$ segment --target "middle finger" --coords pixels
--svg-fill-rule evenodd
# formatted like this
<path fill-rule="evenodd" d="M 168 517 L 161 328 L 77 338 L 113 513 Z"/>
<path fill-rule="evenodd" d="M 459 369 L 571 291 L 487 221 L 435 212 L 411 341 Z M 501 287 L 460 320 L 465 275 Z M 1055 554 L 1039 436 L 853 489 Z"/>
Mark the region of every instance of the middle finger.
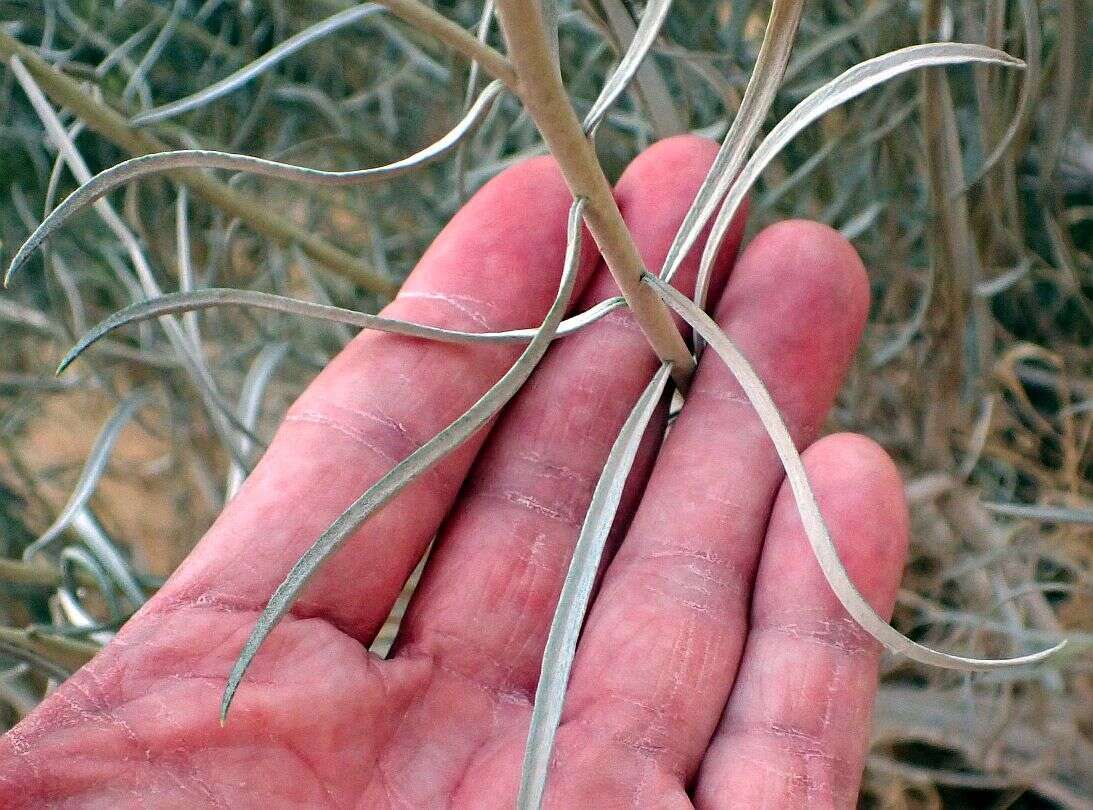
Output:
<path fill-rule="evenodd" d="M 700 760 L 731 687 L 745 637 L 752 581 L 771 506 L 784 473 L 772 444 L 750 403 L 718 355 L 706 350 L 685 405 L 658 458 L 644 498 L 590 614 L 577 655 L 558 740 L 559 749 L 598 734 L 617 755 L 620 746 L 648 755 L 662 770 L 686 783 Z M 741 255 L 717 311 L 718 321 L 738 345 L 767 384 L 799 448 L 814 440 L 849 364 L 864 325 L 868 303 L 868 279 L 854 250 L 836 231 L 810 222 L 786 222 L 765 229 Z"/>
<path fill-rule="evenodd" d="M 396 649 L 401 653 L 428 655 L 446 668 L 497 689 L 528 694 L 534 691 L 553 610 L 592 491 L 616 434 L 658 363 L 629 313 L 621 309 L 599 323 L 556 344 L 527 385 L 506 410 L 468 478 L 462 494 L 438 536 L 436 548 L 403 623 Z M 615 194 L 648 267 L 658 267 L 717 149 L 711 141 L 683 136 L 658 143 L 635 160 L 620 180 Z M 580 304 L 582 309 L 617 292 L 609 272 L 602 266 Z M 655 450 L 660 431 L 654 421 L 631 480 L 630 501 Z M 692 286 L 698 263 L 693 255 L 679 273 L 679 284 Z M 723 255 L 734 253 L 738 230 Z"/>

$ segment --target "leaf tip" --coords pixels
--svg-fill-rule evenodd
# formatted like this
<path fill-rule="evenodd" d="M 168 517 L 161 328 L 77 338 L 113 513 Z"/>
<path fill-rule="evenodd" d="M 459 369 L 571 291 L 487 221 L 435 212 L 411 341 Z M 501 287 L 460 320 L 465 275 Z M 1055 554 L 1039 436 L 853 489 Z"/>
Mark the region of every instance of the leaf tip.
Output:
<path fill-rule="evenodd" d="M 222 728 L 226 723 L 228 713 L 241 682 L 268 631 L 263 629 L 262 621 L 260 619 L 235 662 L 229 675 L 221 700 L 219 716 Z"/>
<path fill-rule="evenodd" d="M 79 347 L 77 346 L 67 352 L 58 365 L 55 371 L 55 376 L 60 376 L 78 356 L 79 352 Z"/>
<path fill-rule="evenodd" d="M 1054 657 L 1070 644 L 1068 639 L 1062 639 L 1059 643 L 1045 650 L 1040 653 L 1039 661 L 1047 660 Z"/>
<path fill-rule="evenodd" d="M 239 684 L 240 674 L 233 670 L 223 693 L 219 710 L 219 723 L 221 728 L 225 727 L 227 723 L 228 715 L 234 696 Z"/>
<path fill-rule="evenodd" d="M 41 240 L 35 240 L 35 235 L 33 235 L 21 245 L 12 258 L 3 276 L 2 284 L 4 288 L 8 288 L 13 277 L 27 262 L 31 254 Z"/>

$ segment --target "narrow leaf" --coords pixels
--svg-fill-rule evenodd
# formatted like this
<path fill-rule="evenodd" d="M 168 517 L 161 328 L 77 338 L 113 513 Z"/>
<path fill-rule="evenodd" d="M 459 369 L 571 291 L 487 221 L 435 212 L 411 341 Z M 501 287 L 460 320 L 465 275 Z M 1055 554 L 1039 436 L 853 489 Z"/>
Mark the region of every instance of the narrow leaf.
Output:
<path fill-rule="evenodd" d="M 470 139 L 463 139 L 457 147 L 453 160 L 453 173 L 456 179 L 457 196 L 461 203 L 466 202 L 467 196 L 465 162 Z M 495 14 L 495 0 L 485 0 L 476 30 L 475 36 L 480 45 L 486 46 Z M 468 72 L 463 109 L 464 115 L 470 110 L 478 84 L 479 75 L 481 71 L 481 66 L 478 60 L 472 59 Z"/>
<path fill-rule="evenodd" d="M 368 517 L 387 503 L 409 484 L 437 464 L 480 429 L 518 392 L 545 354 L 569 304 L 580 263 L 581 224 L 586 198 L 577 198 L 570 209 L 566 258 L 557 295 L 536 335 L 510 369 L 475 403 L 462 415 L 384 475 L 351 505 L 300 558 L 276 590 L 259 618 L 230 675 L 221 703 L 221 723 L 225 722 L 232 699 L 248 667 L 265 639 L 289 609 L 299 593 L 316 571 Z"/>
<path fill-rule="evenodd" d="M 180 292 L 192 292 L 196 287 L 191 254 L 191 245 L 188 210 L 189 200 L 189 192 L 187 187 L 183 185 L 178 187 L 176 198 L 176 249 Z M 181 319 L 183 327 L 191 343 L 196 347 L 201 346 L 201 337 L 196 312 L 184 313 Z"/>
<path fill-rule="evenodd" d="M 106 318 L 87 332 L 60 362 L 56 373 L 61 373 L 90 346 L 110 332 L 128 324 L 141 322 L 168 314 L 181 313 L 223 306 L 243 306 L 303 316 L 406 336 L 453 343 L 526 343 L 533 339 L 539 331 L 536 327 L 498 332 L 467 332 L 423 325 L 328 305 L 305 301 L 258 291 L 223 288 L 213 288 L 189 292 L 169 293 L 150 300 L 138 302 Z M 574 333 L 612 312 L 625 306 L 625 301 L 620 295 L 601 302 L 583 312 L 562 321 L 553 337 L 563 337 Z"/>
<path fill-rule="evenodd" d="M 1027 504 L 1018 504 L 994 502 L 983 502 L 983 507 L 994 514 L 1049 523 L 1065 523 L 1085 525 L 1093 525 L 1093 508 L 1074 508 L 1062 506 Z"/>
<path fill-rule="evenodd" d="M 670 377 L 671 364 L 665 363 L 659 368 L 631 411 L 614 443 L 594 491 L 561 592 L 545 648 L 524 757 L 520 791 L 517 803 L 518 810 L 538 810 L 541 805 L 556 733 L 561 716 L 566 690 L 579 636 L 606 542 L 616 515 L 626 482 L 646 429 Z"/>
<path fill-rule="evenodd" d="M 805 0 L 774 0 L 764 37 L 758 56 L 738 111 L 717 155 L 671 245 L 662 266 L 660 277 L 670 282 L 703 231 L 747 155 L 756 134 L 772 104 L 788 62 Z M 703 305 L 706 288 L 696 286 L 695 300 Z"/>
<path fill-rule="evenodd" d="M 91 552 L 75 543 L 62 549 L 59 559 L 61 570 L 61 584 L 56 593 L 56 605 L 69 627 L 82 632 L 88 638 L 96 643 L 105 645 L 113 638 L 114 632 L 104 626 L 85 605 L 81 597 L 81 589 L 76 586 L 76 571 L 82 571 L 97 583 L 97 595 L 104 602 L 110 617 L 108 624 L 117 626 L 125 617 L 116 595 L 110 575 Z"/>
<path fill-rule="evenodd" d="M 1025 43 L 1024 52 L 1026 63 L 1026 71 L 1019 95 L 1016 113 L 1000 139 L 973 176 L 957 194 L 962 194 L 984 177 L 1004 154 L 1022 128 L 1029 124 L 1035 109 L 1041 78 L 1041 52 L 1042 48 L 1040 22 L 1035 0 L 1018 0 L 1022 16 Z"/>
<path fill-rule="evenodd" d="M 98 645 L 76 639 L 39 631 L 0 626 L 0 653 L 17 660 L 25 661 L 50 676 L 63 681 L 89 661 L 101 649 Z"/>
<path fill-rule="evenodd" d="M 887 53 L 856 65 L 811 93 L 778 123 L 758 146 L 744 167 L 731 183 L 720 210 L 715 220 L 701 260 L 698 283 L 707 288 L 719 247 L 748 191 L 768 164 L 800 131 L 831 110 L 872 88 L 902 74 L 922 68 L 978 62 L 1021 67 L 1023 62 L 1001 51 L 983 45 L 945 42 L 921 44 Z"/>
<path fill-rule="evenodd" d="M 122 92 L 122 100 L 129 104 L 140 86 L 147 87 L 146 76 L 150 71 L 162 54 L 164 49 L 175 33 L 186 5 L 186 0 L 175 0 L 168 18 L 142 58 L 140 62 L 130 76 Z"/>
<path fill-rule="evenodd" d="M 386 10 L 374 2 L 357 5 L 329 17 L 303 30 L 276 46 L 256 60 L 197 93 L 136 115 L 131 120 L 131 124 L 140 125 L 161 121 L 202 106 L 239 88 L 298 51 L 321 38 L 356 23 L 365 18 Z"/>
<path fill-rule="evenodd" d="M 329 186 L 359 185 L 406 173 L 443 157 L 454 148 L 481 120 L 504 88 L 498 80 L 487 85 L 472 108 L 456 126 L 437 141 L 412 155 L 383 166 L 342 172 L 318 170 L 246 155 L 208 150 L 176 150 L 139 156 L 122 162 L 85 181 L 46 216 L 13 257 L 4 280 L 6 286 L 14 273 L 25 263 L 40 244 L 76 213 L 122 185 L 147 176 L 171 170 L 201 168 L 219 168 L 304 183 Z"/>
<path fill-rule="evenodd" d="M 91 498 L 107 465 L 111 453 L 122 431 L 139 409 L 149 401 L 149 396 L 141 391 L 130 395 L 120 402 L 98 435 L 92 447 L 75 486 L 67 502 L 51 525 L 34 541 L 25 548 L 22 559 L 29 562 L 47 548 L 60 536 Z"/>
<path fill-rule="evenodd" d="M 890 21 L 894 4 L 889 0 L 869 5 L 859 14 L 854 14 L 848 22 L 835 27 L 810 42 L 808 46 L 797 54 L 787 67 L 783 80 L 787 86 L 804 73 L 807 68 L 821 56 L 841 44 L 860 34 L 875 24 Z"/>
<path fill-rule="evenodd" d="M 248 370 L 240 392 L 238 410 L 238 417 L 243 425 L 253 433 L 257 428 L 264 392 L 275 371 L 288 352 L 289 347 L 288 343 L 272 343 L 263 347 Z M 225 502 L 231 499 L 239 489 L 247 475 L 247 469 L 237 461 L 233 461 L 230 467 L 225 489 Z M 251 452 L 253 443 L 249 438 L 244 438 L 240 447 L 240 454 L 246 456 Z"/>
<path fill-rule="evenodd" d="M 229 452 L 238 452 L 231 428 L 238 427 L 231 409 L 227 407 L 201 354 L 200 347 L 191 345 L 180 325 L 174 318 L 166 317 L 160 322 L 172 347 L 193 379 L 214 428 Z M 76 179 L 84 185 L 93 179 L 86 163 L 40 87 L 17 55 L 9 59 L 9 66 L 61 156 Z M 95 204 L 96 212 L 125 248 L 139 280 L 139 294 L 151 298 L 161 294 L 152 269 L 137 239 L 106 200 L 98 200 Z M 123 283 L 129 281 L 124 270 L 120 275 Z M 11 268 L 4 279 L 5 287 L 10 280 Z"/>
<path fill-rule="evenodd" d="M 102 567 L 112 578 L 134 607 L 142 606 L 146 600 L 144 588 L 129 564 L 90 509 L 85 507 L 77 512 L 71 521 L 70 528 L 73 534 L 77 535 Z"/>
<path fill-rule="evenodd" d="M 963 671 L 991 670 L 1033 664 L 1047 659 L 1065 646 L 1065 641 L 1038 653 L 1005 659 L 980 659 L 952 655 L 923 646 L 902 635 L 877 614 L 856 588 L 842 564 L 821 514 L 800 456 L 774 401 L 757 374 L 735 345 L 708 315 L 683 295 L 659 279 L 647 274 L 644 279 L 666 303 L 696 330 L 729 368 L 743 389 L 771 439 L 783 465 L 811 548 L 827 581 L 846 610 L 863 629 L 891 651 L 921 663 Z"/>
<path fill-rule="evenodd" d="M 582 123 L 586 133 L 593 132 L 599 125 L 606 114 L 625 90 L 643 64 L 652 47 L 671 8 L 672 0 L 650 0 L 627 48 L 618 65 L 608 78 Z M 621 14 L 628 14 L 623 7 Z"/>

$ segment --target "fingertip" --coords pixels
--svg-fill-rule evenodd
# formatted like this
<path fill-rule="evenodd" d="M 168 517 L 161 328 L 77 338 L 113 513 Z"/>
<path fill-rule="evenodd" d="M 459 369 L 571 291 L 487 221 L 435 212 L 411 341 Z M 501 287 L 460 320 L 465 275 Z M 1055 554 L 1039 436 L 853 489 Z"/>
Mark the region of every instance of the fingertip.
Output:
<path fill-rule="evenodd" d="M 849 574 L 861 592 L 879 612 L 886 616 L 890 613 L 906 559 L 909 540 L 909 518 L 901 475 L 888 453 L 873 440 L 856 433 L 839 433 L 823 437 L 806 450 L 802 458 L 822 513 Z"/>
<path fill-rule="evenodd" d="M 615 197 L 637 241 L 648 269 L 653 272 L 659 272 L 678 231 L 717 155 L 719 148 L 717 142 L 692 134 L 682 134 L 656 142 L 636 157 L 627 168 L 615 186 Z M 735 219 L 720 248 L 711 283 L 711 289 L 716 297 L 724 286 L 742 238 L 746 216 L 746 205 Z M 681 265 L 673 283 L 687 295 L 692 293 L 700 259 L 709 231 L 707 227 Z"/>
<path fill-rule="evenodd" d="M 863 484 L 874 493 L 877 506 L 886 506 L 885 513 L 901 517 L 901 526 L 906 526 L 906 505 L 901 474 L 888 452 L 878 443 L 869 437 L 853 432 L 839 432 L 822 437 L 810 446 L 803 455 L 807 471 L 823 476 L 828 487 L 840 491 L 848 490 Z"/>
<path fill-rule="evenodd" d="M 572 198 L 557 161 L 549 156 L 539 156 L 524 160 L 503 170 L 484 184 L 456 216 L 457 218 L 476 217 L 488 212 L 493 222 L 487 223 L 491 228 L 504 227 L 504 222 L 497 222 L 495 218 L 525 218 L 529 208 L 556 207 Z"/>
<path fill-rule="evenodd" d="M 841 234 L 823 225 L 804 220 L 788 220 L 764 228 L 736 260 L 731 279 L 715 308 L 720 324 L 748 324 L 748 331 L 760 330 L 779 345 L 781 372 L 809 382 L 800 386 L 802 392 L 833 397 L 861 339 L 869 310 L 869 279 L 857 252 Z M 742 334 L 745 352 L 751 340 Z"/>
<path fill-rule="evenodd" d="M 751 600 L 748 635 L 743 658 L 718 730 L 706 753 L 695 791 L 699 806 L 713 806 L 717 796 L 734 795 L 742 806 L 799 805 L 852 806 L 867 748 L 881 646 L 848 614 L 824 577 L 806 538 L 792 490 L 785 482 L 773 507 Z M 807 475 L 840 558 L 855 586 L 880 615 L 888 616 L 895 601 L 906 545 L 906 514 L 898 470 L 882 448 L 866 437 L 841 432 L 816 441 L 801 455 Z"/>
<path fill-rule="evenodd" d="M 617 197 L 635 192 L 646 193 L 649 188 L 659 189 L 663 183 L 682 183 L 696 189 L 713 163 L 719 148 L 717 143 L 709 139 L 691 134 L 682 134 L 663 139 L 651 145 L 633 159 L 616 186 Z"/>
<path fill-rule="evenodd" d="M 855 248 L 842 234 L 826 225 L 805 219 L 792 219 L 773 224 L 762 230 L 748 247 L 740 262 L 742 266 L 746 263 L 749 269 L 774 277 L 773 284 L 780 288 L 788 285 L 797 292 L 798 304 L 813 309 L 818 305 L 824 312 L 837 312 L 862 327 L 868 313 L 870 294 L 868 273 Z"/>
<path fill-rule="evenodd" d="M 847 372 L 864 330 L 869 304 L 869 283 L 865 269 L 852 246 L 837 232 L 807 220 L 790 220 L 764 228 L 736 260 L 731 277 L 714 309 L 719 325 L 729 333 L 766 381 L 785 380 L 793 384 L 775 386 L 773 393 L 794 438 L 804 447 L 819 434 L 822 422 Z"/>

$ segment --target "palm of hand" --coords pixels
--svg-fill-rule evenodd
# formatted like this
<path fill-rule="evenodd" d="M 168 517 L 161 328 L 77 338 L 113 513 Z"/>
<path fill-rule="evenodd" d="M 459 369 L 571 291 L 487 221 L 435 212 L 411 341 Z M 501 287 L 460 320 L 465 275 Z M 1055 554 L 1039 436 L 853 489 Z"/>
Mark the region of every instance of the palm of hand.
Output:
<path fill-rule="evenodd" d="M 657 363 L 627 315 L 620 314 L 559 342 L 494 426 L 424 476 L 368 522 L 312 584 L 256 657 L 222 729 L 216 712 L 227 675 L 269 594 L 304 547 L 367 485 L 474 401 L 516 356 L 513 346 L 446 346 L 373 333 L 354 340 L 296 403 L 263 460 L 183 567 L 107 649 L 4 738 L 0 747 L 0 794 L 8 807 L 512 807 L 543 644 L 580 522 L 613 437 Z M 545 801 L 551 807 L 849 806 L 853 803 L 865 748 L 878 654 L 831 596 L 808 550 L 773 450 L 725 368 L 714 358 L 701 363 L 685 408 L 663 446 L 651 428 L 624 497 L 613 557 L 583 630 Z M 812 443 L 848 364 L 864 320 L 868 292 L 854 252 L 833 232 L 805 223 L 785 223 L 763 232 L 739 259 L 721 262 L 717 315 L 767 381 L 800 447 Z M 509 171 L 477 195 L 437 240 L 389 311 L 396 317 L 464 329 L 508 329 L 535 323 L 550 302 L 561 264 L 567 193 L 551 162 L 539 159 Z M 805 452 L 806 466 L 850 574 L 880 612 L 891 609 L 907 530 L 898 478 L 882 451 L 862 438 L 841 434 L 817 442 Z M 658 264 L 712 156 L 710 143 L 684 137 L 656 145 L 635 162 L 618 185 L 620 205 L 650 266 Z M 365 650 L 431 538 L 436 544 L 389 661 Z M 588 250 L 581 309 L 614 292 L 609 277 Z M 689 260 L 676 282 L 687 292 L 697 263 Z"/>

